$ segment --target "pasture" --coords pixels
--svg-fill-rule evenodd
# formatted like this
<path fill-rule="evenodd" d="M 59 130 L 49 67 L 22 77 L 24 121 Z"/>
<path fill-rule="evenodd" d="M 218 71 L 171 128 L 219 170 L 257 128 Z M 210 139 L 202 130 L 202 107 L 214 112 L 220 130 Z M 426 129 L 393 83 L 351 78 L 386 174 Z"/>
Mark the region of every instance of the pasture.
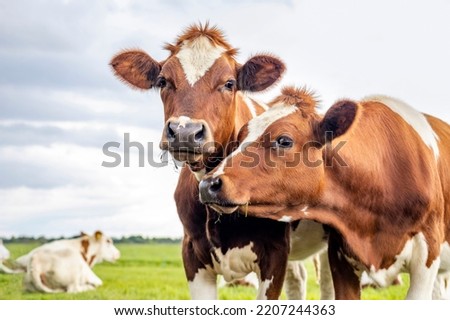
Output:
<path fill-rule="evenodd" d="M 117 248 L 121 251 L 121 258 L 114 264 L 104 262 L 95 266 L 94 271 L 104 282 L 103 286 L 93 291 L 75 294 L 51 294 L 27 293 L 22 290 L 22 280 L 23 274 L 8 275 L 0 273 L 0 299 L 28 300 L 37 299 L 59 299 L 68 300 L 72 299 L 89 300 L 99 299 L 104 300 L 178 300 L 189 299 L 188 289 L 184 274 L 181 257 L 181 246 L 176 244 L 116 244 Z M 407 274 L 403 275 L 404 282 L 403 286 L 395 286 L 384 289 L 377 289 L 367 288 L 363 290 L 362 299 L 401 299 L 405 297 L 409 282 Z M 219 290 L 219 299 L 255 299 L 256 289 L 248 287 L 226 287 Z M 307 264 L 308 274 L 308 299 L 314 300 L 319 298 L 319 289 L 317 285 L 312 262 L 308 260 Z M 38 245 L 36 244 L 7 244 L 13 258 L 20 256 Z M 284 293 L 281 298 L 285 299 Z"/>

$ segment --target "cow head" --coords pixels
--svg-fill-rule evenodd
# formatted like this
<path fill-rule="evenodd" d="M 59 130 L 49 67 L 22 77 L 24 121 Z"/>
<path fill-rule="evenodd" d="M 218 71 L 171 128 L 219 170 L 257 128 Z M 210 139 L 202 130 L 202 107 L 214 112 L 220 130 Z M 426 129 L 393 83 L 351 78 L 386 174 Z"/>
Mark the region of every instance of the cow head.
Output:
<path fill-rule="evenodd" d="M 260 91 L 269 87 L 279 79 L 285 70 L 284 64 L 278 59 L 270 55 L 255 55 L 243 65 L 236 62 L 235 57 L 237 51 L 227 43 L 221 31 L 207 25 L 191 26 L 176 40 L 175 44 L 168 44 L 164 47 L 169 51 L 168 59 L 158 62 L 141 50 L 127 50 L 116 55 L 110 63 L 118 77 L 133 88 L 145 90 L 152 88 L 158 89 L 164 106 L 165 123 L 160 144 L 160 149 L 169 151 L 176 160 L 187 162 L 193 171 L 198 171 L 204 168 L 203 164 L 209 156 L 223 155 L 228 141 L 241 129 L 235 125 L 235 118 L 238 106 L 237 95 L 239 91 Z"/>
<path fill-rule="evenodd" d="M 120 251 L 114 246 L 112 238 L 103 234 L 101 231 L 96 231 L 93 236 L 83 235 L 81 238 L 82 254 L 87 263 L 91 266 L 104 260 L 109 262 L 113 262 L 120 258 Z"/>
<path fill-rule="evenodd" d="M 285 88 L 282 95 L 275 100 L 269 110 L 250 121 L 247 126 L 243 127 L 240 134 L 241 145 L 217 167 L 203 178 L 200 184 L 200 200 L 222 213 L 231 213 L 238 209 L 246 214 L 266 217 L 270 214 L 274 214 L 273 218 L 277 218 L 276 213 L 288 207 L 315 203 L 323 188 L 325 164 L 328 160 L 324 152 L 325 145 L 345 133 L 350 127 L 356 115 L 357 105 L 349 100 L 335 104 L 322 119 L 314 111 L 316 103 L 312 95 L 303 89 Z"/>

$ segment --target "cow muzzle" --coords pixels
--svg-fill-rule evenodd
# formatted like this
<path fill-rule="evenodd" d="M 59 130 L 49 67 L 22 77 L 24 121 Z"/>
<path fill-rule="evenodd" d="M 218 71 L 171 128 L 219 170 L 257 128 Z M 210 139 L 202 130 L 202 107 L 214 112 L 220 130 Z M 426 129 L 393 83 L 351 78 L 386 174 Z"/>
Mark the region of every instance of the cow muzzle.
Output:
<path fill-rule="evenodd" d="M 201 161 L 204 155 L 208 155 L 213 154 L 216 150 L 211 131 L 207 123 L 202 120 L 191 119 L 184 116 L 172 118 L 167 121 L 165 125 L 160 145 L 160 149 L 169 151 L 176 160 L 191 163 L 195 163 Z"/>
<path fill-rule="evenodd" d="M 222 187 L 223 183 L 221 177 L 209 177 L 202 180 L 199 185 L 200 201 L 204 204 L 209 206 L 218 212 L 228 214 L 230 214 L 234 212 L 238 209 L 239 205 L 231 203 L 225 200 L 221 195 Z"/>

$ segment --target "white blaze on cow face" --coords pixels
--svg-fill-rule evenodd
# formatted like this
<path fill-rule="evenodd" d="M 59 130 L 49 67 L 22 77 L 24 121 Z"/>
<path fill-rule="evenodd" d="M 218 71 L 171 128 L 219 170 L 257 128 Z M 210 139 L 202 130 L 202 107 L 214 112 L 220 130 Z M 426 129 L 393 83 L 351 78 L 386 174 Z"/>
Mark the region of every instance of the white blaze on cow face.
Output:
<path fill-rule="evenodd" d="M 398 114 L 416 131 L 423 141 L 434 153 L 435 159 L 439 158 L 438 136 L 437 135 L 423 114 L 419 112 L 401 100 L 386 96 L 380 95 L 375 96 L 371 96 L 364 99 L 365 100 L 377 101 L 382 103 L 389 107 L 393 111 Z"/>
<path fill-rule="evenodd" d="M 224 169 L 229 159 L 240 153 L 244 150 L 247 145 L 258 140 L 264 133 L 267 128 L 273 123 L 297 111 L 299 109 L 295 106 L 276 105 L 271 108 L 248 122 L 248 135 L 236 150 L 231 153 L 226 159 L 224 159 L 218 167 L 213 175 L 214 178 L 223 174 L 224 173 Z"/>
<path fill-rule="evenodd" d="M 181 49 L 176 55 L 179 60 L 185 74 L 187 82 L 192 86 L 203 76 L 220 56 L 227 50 L 223 47 L 214 45 L 207 37 L 201 36 L 191 41 L 187 40 L 182 44 Z"/>
<path fill-rule="evenodd" d="M 177 119 L 179 124 L 178 123 L 178 128 L 185 128 L 186 124 L 193 121 L 192 120 L 190 117 L 185 116 L 181 116 Z"/>

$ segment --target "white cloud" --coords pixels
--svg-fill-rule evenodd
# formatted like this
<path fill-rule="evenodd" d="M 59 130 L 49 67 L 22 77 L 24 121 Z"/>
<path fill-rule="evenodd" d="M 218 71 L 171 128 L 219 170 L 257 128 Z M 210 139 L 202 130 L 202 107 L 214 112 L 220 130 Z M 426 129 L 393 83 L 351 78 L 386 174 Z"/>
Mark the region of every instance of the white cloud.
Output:
<path fill-rule="evenodd" d="M 0 189 L 0 196 L 3 200 L 0 204 L 0 223 L 4 234 L 16 234 L 27 233 L 57 236 L 62 234 L 69 235 L 80 230 L 101 229 L 115 235 L 138 233 L 165 236 L 181 237 L 181 225 L 173 222 L 178 220 L 173 198 L 173 192 L 175 188 L 178 174 L 172 167 L 155 168 L 147 166 L 142 168 L 137 166 L 137 161 L 132 161 L 131 167 L 104 168 L 101 164 L 105 157 L 100 149 L 90 148 L 73 145 L 54 145 L 47 147 L 40 146 L 10 147 L 0 148 L 1 159 L 17 162 L 17 167 L 26 166 L 32 161 L 33 168 L 52 168 L 54 179 L 64 179 L 72 182 L 66 185 L 52 188 L 30 188 L 25 186 L 5 189 Z"/>

